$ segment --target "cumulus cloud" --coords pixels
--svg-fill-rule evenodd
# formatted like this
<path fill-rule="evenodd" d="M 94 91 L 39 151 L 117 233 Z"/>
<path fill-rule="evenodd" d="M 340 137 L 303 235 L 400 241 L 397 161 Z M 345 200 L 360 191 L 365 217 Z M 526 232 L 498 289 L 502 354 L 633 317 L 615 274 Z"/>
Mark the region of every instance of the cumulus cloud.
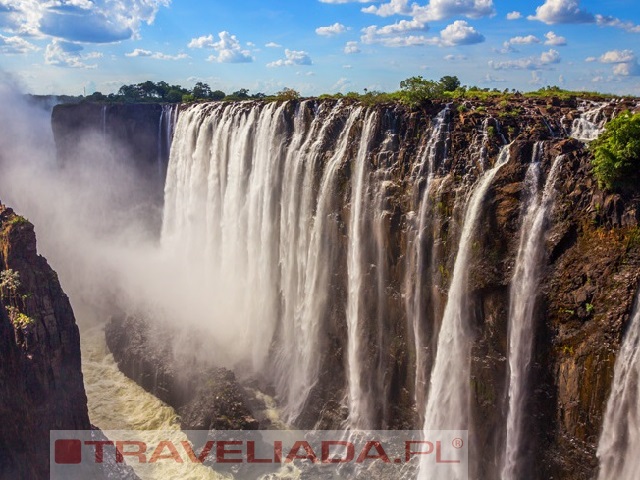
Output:
<path fill-rule="evenodd" d="M 558 51 L 551 48 L 549 51 L 544 52 L 538 57 L 530 57 L 514 60 L 496 62 L 492 60 L 489 63 L 490 67 L 496 70 L 538 70 L 546 68 L 550 65 L 560 63 L 561 57 Z"/>
<path fill-rule="evenodd" d="M 545 34 L 546 42 L 545 40 L 545 45 L 556 46 L 566 46 L 567 44 L 566 38 L 561 36 L 556 35 L 553 31 L 549 31 L 549 32 Z"/>
<path fill-rule="evenodd" d="M 168 55 L 161 52 L 155 52 L 147 50 L 136 48 L 131 52 L 124 55 L 130 57 L 146 57 L 154 59 L 163 60 L 179 60 L 189 58 L 189 56 L 183 53 L 175 55 Z"/>
<path fill-rule="evenodd" d="M 522 18 L 522 16 L 521 12 L 517 11 L 513 11 L 509 13 L 506 15 L 507 20 L 517 20 Z"/>
<path fill-rule="evenodd" d="M 547 24 L 580 23 L 591 23 L 595 22 L 595 16 L 580 8 L 579 0 L 546 0 L 544 4 L 536 8 L 536 14 L 528 17 L 531 20 L 537 20 Z"/>
<path fill-rule="evenodd" d="M 595 16 L 596 22 L 599 26 L 603 26 L 619 28 L 627 31 L 631 33 L 640 33 L 640 26 L 628 21 L 623 21 L 615 17 L 609 16 L 599 15 L 599 14 Z"/>
<path fill-rule="evenodd" d="M 272 62 L 268 63 L 266 67 L 278 67 L 298 65 L 312 65 L 312 61 L 308 53 L 304 51 L 297 51 L 293 50 L 285 49 L 285 58 Z"/>
<path fill-rule="evenodd" d="M 475 28 L 471 26 L 465 21 L 457 20 L 440 32 L 441 39 L 440 44 L 443 46 L 447 46 L 470 45 L 484 42 L 485 37 L 478 32 Z"/>
<path fill-rule="evenodd" d="M 344 49 L 344 53 L 347 54 L 356 54 L 361 52 L 359 45 L 357 41 L 348 41 L 345 45 Z"/>
<path fill-rule="evenodd" d="M 423 22 L 437 21 L 449 18 L 455 16 L 464 16 L 470 18 L 478 18 L 495 14 L 493 0 L 430 0 L 426 5 L 422 6 L 415 3 L 409 4 L 409 0 L 391 0 L 387 3 L 384 3 L 378 6 L 371 5 L 362 9 L 363 12 L 377 15 L 383 17 L 398 15 L 412 16 L 417 20 Z"/>
<path fill-rule="evenodd" d="M 274 42 L 269 42 L 265 44 L 265 47 L 270 48 L 280 48 L 283 46 L 279 44 Z"/>
<path fill-rule="evenodd" d="M 13 55 L 30 53 L 39 50 L 39 48 L 20 37 L 16 36 L 8 37 L 0 35 L 0 53 L 5 54 Z"/>
<path fill-rule="evenodd" d="M 207 60 L 222 63 L 248 63 L 253 61 L 250 51 L 242 48 L 241 44 L 235 35 L 233 35 L 226 31 L 218 32 L 217 39 L 211 34 L 195 38 L 190 41 L 188 45 L 189 48 L 207 48 L 216 50 L 219 53 L 216 55 L 211 55 Z"/>
<path fill-rule="evenodd" d="M 77 68 L 83 68 L 92 69 L 98 66 L 95 64 L 88 64 L 84 61 L 100 58 L 102 54 L 95 52 L 83 54 L 83 46 L 61 40 L 55 39 L 46 47 L 44 58 L 46 64 L 62 67 Z"/>
<path fill-rule="evenodd" d="M 170 0 L 72 0 L 64 2 L 56 0 L 4 0 L 1 24 L 6 28 L 19 35 L 47 36 L 73 42 L 92 43 L 112 43 L 136 37 L 142 23 L 152 24 L 159 8 L 170 5 Z"/>
<path fill-rule="evenodd" d="M 413 31 L 427 31 L 427 26 L 415 20 L 410 22 L 406 21 L 382 27 L 372 26 L 364 28 L 361 38 L 362 43 L 369 44 L 380 44 L 389 47 L 401 47 L 430 45 L 446 47 L 476 44 L 484 41 L 485 37 L 465 21 L 458 20 L 449 25 L 441 31 L 439 37 L 428 37 L 424 35 L 414 35 L 409 33 Z"/>
<path fill-rule="evenodd" d="M 613 74 L 617 76 L 640 76 L 640 65 L 634 52 L 627 49 L 625 50 L 615 50 L 607 51 L 597 59 L 600 63 L 613 65 Z M 586 60 L 589 61 L 591 57 Z"/>
<path fill-rule="evenodd" d="M 347 28 L 342 24 L 337 22 L 332 25 L 328 26 L 324 26 L 316 28 L 315 33 L 321 36 L 335 36 L 343 33 L 347 31 Z"/>

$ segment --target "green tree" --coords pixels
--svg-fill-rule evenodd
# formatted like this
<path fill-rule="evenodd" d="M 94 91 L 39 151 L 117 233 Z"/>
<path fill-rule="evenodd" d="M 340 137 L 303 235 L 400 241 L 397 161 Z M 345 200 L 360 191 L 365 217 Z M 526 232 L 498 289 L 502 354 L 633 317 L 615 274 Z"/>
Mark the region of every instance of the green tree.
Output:
<path fill-rule="evenodd" d="M 461 86 L 461 83 L 457 76 L 445 76 L 441 78 L 439 82 L 443 90 L 447 92 L 453 92 Z"/>
<path fill-rule="evenodd" d="M 197 82 L 194 87 L 192 91 L 192 95 L 197 99 L 210 99 L 212 92 L 209 85 L 205 83 L 201 82 Z"/>
<path fill-rule="evenodd" d="M 594 157 L 592 161 L 594 174 L 601 187 L 612 189 L 637 184 L 640 174 L 640 113 L 632 114 L 628 110 L 609 122 L 600 136 L 589 145 Z"/>
<path fill-rule="evenodd" d="M 411 105 L 415 105 L 427 100 L 441 96 L 444 91 L 441 84 L 431 80 L 427 80 L 420 76 L 414 76 L 400 82 L 400 86 L 401 90 L 400 97 L 403 101 Z"/>
<path fill-rule="evenodd" d="M 279 100 L 289 101 L 290 100 L 296 100 L 300 98 L 300 93 L 293 89 L 285 87 L 284 89 L 279 92 L 275 94 L 276 99 Z"/>
<path fill-rule="evenodd" d="M 224 99 L 226 95 L 223 91 L 219 90 L 214 90 L 216 91 L 211 92 L 210 99 L 215 101 L 222 100 Z"/>

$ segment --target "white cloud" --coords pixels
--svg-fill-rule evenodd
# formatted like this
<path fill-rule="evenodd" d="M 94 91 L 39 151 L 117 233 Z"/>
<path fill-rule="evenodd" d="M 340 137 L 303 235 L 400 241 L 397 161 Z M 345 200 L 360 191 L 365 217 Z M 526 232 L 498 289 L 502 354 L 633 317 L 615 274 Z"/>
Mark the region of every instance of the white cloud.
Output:
<path fill-rule="evenodd" d="M 595 16 L 596 22 L 599 26 L 605 26 L 619 28 L 627 31 L 631 33 L 640 33 L 640 25 L 637 25 L 632 22 L 624 21 L 614 17 L 599 15 L 599 14 Z"/>
<path fill-rule="evenodd" d="M 547 24 L 578 23 L 592 23 L 596 21 L 594 15 L 580 8 L 579 0 L 546 0 L 544 4 L 536 8 L 536 14 L 528 17 L 531 20 L 537 20 Z"/>
<path fill-rule="evenodd" d="M 640 65 L 634 51 L 628 50 L 614 50 L 606 52 L 598 59 L 600 63 L 607 64 L 613 64 L 613 74 L 617 76 L 640 76 Z"/>
<path fill-rule="evenodd" d="M 315 33 L 321 36 L 335 36 L 343 33 L 347 31 L 347 28 L 343 24 L 335 22 L 333 25 L 320 27 L 316 28 Z"/>
<path fill-rule="evenodd" d="M 50 0 L 46 1 L 36 0 L 4 0 L 3 5 L 6 12 L 4 26 L 19 35 L 47 36 L 75 42 L 92 43 L 110 43 L 137 37 L 141 24 L 152 24 L 158 10 L 169 5 L 171 0 L 72 0 L 66 1 Z"/>
<path fill-rule="evenodd" d="M 248 63 L 253 61 L 253 58 L 248 50 L 242 48 L 241 44 L 235 35 L 233 35 L 226 31 L 218 32 L 218 40 L 217 42 L 212 34 L 195 38 L 192 39 L 188 45 L 189 48 L 210 48 L 217 51 L 219 55 L 211 55 L 207 60 L 222 63 Z"/>
<path fill-rule="evenodd" d="M 475 28 L 469 25 L 466 21 L 458 20 L 449 25 L 441 31 L 439 37 L 427 37 L 423 35 L 408 35 L 407 33 L 413 30 L 425 30 L 427 26 L 414 20 L 413 22 L 398 23 L 379 28 L 374 25 L 363 29 L 363 34 L 361 38 L 362 43 L 369 44 L 380 44 L 389 47 L 402 47 L 431 45 L 445 47 L 476 44 L 484 41 L 485 37 L 478 32 Z"/>
<path fill-rule="evenodd" d="M 80 45 L 56 39 L 54 39 L 46 48 L 44 56 L 46 64 L 63 67 L 76 68 L 83 68 L 92 69 L 98 66 L 95 64 L 86 64 L 84 61 L 102 57 L 102 54 L 97 52 L 82 54 L 83 47 Z"/>
<path fill-rule="evenodd" d="M 385 17 L 396 15 L 411 15 L 412 8 L 408 5 L 408 0 L 390 0 L 389 3 L 386 3 L 379 6 L 370 6 L 362 9 L 363 12 Z"/>
<path fill-rule="evenodd" d="M 267 64 L 267 67 L 278 67 L 298 65 L 312 65 L 312 61 L 308 53 L 304 51 L 297 51 L 293 50 L 285 49 L 285 58 Z"/>
<path fill-rule="evenodd" d="M 464 16 L 470 18 L 478 18 L 495 14 L 493 0 L 430 0 L 426 5 L 422 6 L 415 3 L 409 4 L 409 0 L 391 0 L 379 6 L 370 6 L 362 9 L 363 12 L 377 15 L 382 17 L 386 17 L 394 15 L 400 15 L 411 16 L 416 20 L 423 22 L 437 21 L 456 16 Z"/>
<path fill-rule="evenodd" d="M 530 57 L 514 60 L 497 62 L 492 60 L 488 64 L 495 70 L 540 70 L 552 64 L 560 63 L 561 59 L 559 52 L 551 48 L 549 51 L 544 52 L 538 57 Z"/>
<path fill-rule="evenodd" d="M 124 55 L 130 57 L 146 57 L 161 60 L 179 60 L 189 58 L 189 56 L 183 53 L 175 55 L 168 55 L 161 52 L 154 52 L 147 50 L 136 48 L 131 52 Z"/>
<path fill-rule="evenodd" d="M 465 21 L 457 20 L 440 32 L 441 41 L 440 46 L 447 46 L 470 45 L 484 42 L 485 37 L 478 32 L 475 28 L 471 26 Z"/>
<path fill-rule="evenodd" d="M 463 61 L 467 59 L 468 58 L 464 55 L 459 55 L 449 54 L 442 58 L 447 61 Z"/>
<path fill-rule="evenodd" d="M 522 16 L 521 12 L 517 11 L 513 11 L 509 13 L 506 15 L 507 20 L 517 20 L 522 18 Z"/>
<path fill-rule="evenodd" d="M 188 45 L 188 48 L 213 48 L 213 45 L 216 43 L 212 34 L 206 36 L 202 36 L 195 38 L 191 39 Z"/>
<path fill-rule="evenodd" d="M 270 48 L 280 48 L 283 46 L 279 44 L 274 42 L 269 42 L 265 44 L 265 47 Z"/>
<path fill-rule="evenodd" d="M 412 12 L 415 18 L 425 21 L 436 21 L 456 16 L 465 16 L 471 18 L 478 18 L 493 15 L 495 11 L 492 0 L 431 0 L 425 7 L 419 7 L 414 4 Z"/>
<path fill-rule="evenodd" d="M 549 32 L 545 34 L 546 42 L 545 40 L 545 45 L 556 46 L 566 46 L 567 44 L 566 38 L 561 36 L 556 35 L 553 31 L 549 31 Z"/>
<path fill-rule="evenodd" d="M 597 61 L 597 58 L 592 56 L 585 58 L 585 62 L 591 63 Z"/>
<path fill-rule="evenodd" d="M 533 35 L 529 35 L 527 36 L 517 36 L 510 39 L 507 43 L 511 45 L 522 45 L 535 44 L 540 43 L 540 39 L 537 37 Z"/>
<path fill-rule="evenodd" d="M 348 41 L 345 45 L 344 49 L 344 53 L 347 54 L 356 54 L 361 52 L 359 45 L 357 41 Z"/>
<path fill-rule="evenodd" d="M 613 50 L 605 53 L 599 58 L 599 62 L 608 64 L 611 63 L 625 63 L 633 61 L 636 59 L 635 54 L 630 50 Z"/>
<path fill-rule="evenodd" d="M 5 54 L 24 54 L 40 50 L 38 47 L 32 44 L 20 37 L 16 36 L 7 37 L 0 34 L 0 53 Z"/>

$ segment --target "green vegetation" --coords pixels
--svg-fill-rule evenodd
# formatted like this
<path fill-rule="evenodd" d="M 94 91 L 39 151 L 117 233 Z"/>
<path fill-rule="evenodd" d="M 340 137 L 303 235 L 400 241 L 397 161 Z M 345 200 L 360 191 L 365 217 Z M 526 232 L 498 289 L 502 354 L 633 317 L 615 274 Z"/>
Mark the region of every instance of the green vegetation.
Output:
<path fill-rule="evenodd" d="M 19 273 L 11 269 L 8 269 L 0 272 L 0 289 L 5 290 L 13 295 L 19 289 L 20 285 L 20 278 Z"/>
<path fill-rule="evenodd" d="M 577 97 L 596 99 L 606 99 L 614 96 L 591 92 L 572 92 L 556 86 L 548 86 L 533 92 L 522 93 L 512 89 L 501 90 L 462 85 L 458 77 L 447 75 L 436 81 L 417 76 L 410 77 L 400 82 L 400 89 L 394 92 L 369 91 L 364 88 L 364 93 L 354 92 L 319 95 L 318 99 L 346 99 L 360 102 L 366 105 L 372 105 L 393 102 L 399 102 L 414 107 L 431 100 L 444 100 L 461 102 L 465 100 L 471 100 L 483 102 L 500 102 L 501 107 L 508 108 L 513 97 L 554 98 L 565 100 Z M 207 101 L 228 101 L 259 100 L 270 101 L 293 100 L 302 98 L 299 93 L 288 87 L 272 95 L 261 93 L 251 94 L 248 89 L 243 88 L 228 94 L 220 90 L 214 90 L 205 82 L 198 82 L 191 90 L 178 85 L 171 85 L 166 82 L 145 81 L 141 83 L 121 86 L 117 93 L 107 95 L 97 92 L 85 97 L 78 97 L 76 100 L 107 103 L 185 103 Z M 459 107 L 459 112 L 465 112 L 464 107 Z M 510 112 L 511 115 L 518 115 L 516 111 Z"/>
<path fill-rule="evenodd" d="M 606 126 L 605 131 L 589 145 L 594 157 L 592 161 L 594 174 L 601 187 L 611 190 L 636 185 L 640 176 L 640 113 L 634 115 L 627 111 L 612 119 Z"/>
<path fill-rule="evenodd" d="M 9 221 L 8 223 L 11 225 L 18 225 L 29 224 L 29 220 L 24 217 L 18 215 L 14 215 Z"/>
<path fill-rule="evenodd" d="M 594 305 L 590 303 L 587 303 L 585 309 L 586 307 L 586 310 L 587 314 L 591 314 L 594 310 Z"/>
<path fill-rule="evenodd" d="M 11 320 L 14 328 L 18 328 L 22 329 L 26 328 L 30 326 L 34 323 L 34 320 L 30 317 L 22 313 L 17 313 L 16 315 L 12 316 Z"/>

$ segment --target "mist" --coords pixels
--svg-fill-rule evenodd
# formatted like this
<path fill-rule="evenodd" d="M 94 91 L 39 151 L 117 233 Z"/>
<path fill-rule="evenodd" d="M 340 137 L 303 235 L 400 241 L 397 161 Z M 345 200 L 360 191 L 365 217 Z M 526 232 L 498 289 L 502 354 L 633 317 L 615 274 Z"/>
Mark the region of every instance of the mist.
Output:
<path fill-rule="evenodd" d="M 0 86 L 0 176 L 0 200 L 35 224 L 39 251 L 58 273 L 64 290 L 70 298 L 81 332 L 100 327 L 115 315 L 135 315 L 152 321 L 171 324 L 171 339 L 179 348 L 175 354 L 184 354 L 231 368 L 244 361 L 245 351 L 223 347 L 232 344 L 237 332 L 233 321 L 234 299 L 216 294 L 216 281 L 201 268 L 196 268 L 198 260 L 186 261 L 179 245 L 163 249 L 157 224 L 162 215 L 161 207 L 150 200 L 145 180 L 135 168 L 133 159 L 126 157 L 126 147 L 109 141 L 100 131 L 84 135 L 76 158 L 57 158 L 51 125 L 51 111 L 30 104 L 8 77 L 3 77 Z M 197 334 L 202 351 L 198 351 L 191 341 Z"/>

